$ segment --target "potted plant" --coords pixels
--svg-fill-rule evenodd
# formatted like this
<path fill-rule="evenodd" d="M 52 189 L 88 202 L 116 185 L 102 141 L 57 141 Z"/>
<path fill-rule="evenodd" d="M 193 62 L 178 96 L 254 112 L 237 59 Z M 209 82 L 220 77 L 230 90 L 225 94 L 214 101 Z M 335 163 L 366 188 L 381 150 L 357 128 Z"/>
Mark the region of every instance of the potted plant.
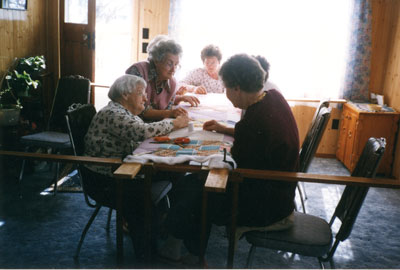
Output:
<path fill-rule="evenodd" d="M 45 68 L 45 63 L 44 56 L 34 56 L 34 57 L 15 59 L 10 69 L 4 75 L 0 84 L 1 88 L 0 93 L 0 126 L 14 125 L 18 123 L 20 111 L 22 108 L 20 98 L 30 96 L 34 90 L 38 89 L 40 81 L 31 78 L 36 78 Z"/>

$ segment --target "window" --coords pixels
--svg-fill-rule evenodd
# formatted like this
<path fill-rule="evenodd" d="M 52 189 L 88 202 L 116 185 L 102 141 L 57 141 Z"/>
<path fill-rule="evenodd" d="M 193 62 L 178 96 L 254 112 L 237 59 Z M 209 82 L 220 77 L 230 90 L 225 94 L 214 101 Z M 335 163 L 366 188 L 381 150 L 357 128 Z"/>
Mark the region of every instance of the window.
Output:
<path fill-rule="evenodd" d="M 175 0 L 171 2 L 170 34 L 183 46 L 183 54 L 181 62 L 182 68 L 177 75 L 178 80 L 184 76 L 189 70 L 201 66 L 200 52 L 202 48 L 208 44 L 215 44 L 221 48 L 223 55 L 222 62 L 231 56 L 238 53 L 245 53 L 253 55 L 261 55 L 267 58 L 271 66 L 269 80 L 277 85 L 286 98 L 321 98 L 325 97 L 338 98 L 344 74 L 348 39 L 350 14 L 352 6 L 349 0 L 266 0 L 262 1 L 254 0 L 239 1 L 235 0 L 215 0 L 192 1 Z"/>

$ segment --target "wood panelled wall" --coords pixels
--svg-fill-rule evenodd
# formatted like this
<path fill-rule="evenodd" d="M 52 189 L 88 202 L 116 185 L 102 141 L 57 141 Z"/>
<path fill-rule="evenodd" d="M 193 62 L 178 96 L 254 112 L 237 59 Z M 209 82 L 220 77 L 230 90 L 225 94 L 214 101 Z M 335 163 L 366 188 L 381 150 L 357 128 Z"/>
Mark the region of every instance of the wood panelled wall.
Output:
<path fill-rule="evenodd" d="M 46 85 L 44 91 L 45 112 L 49 115 L 51 101 L 54 93 L 53 89 L 56 81 L 59 75 L 58 46 L 59 41 L 58 30 L 58 0 L 29 0 L 27 10 L 23 11 L 0 9 L 0 79 L 4 76 L 15 58 L 27 57 L 39 55 L 44 55 L 46 60 L 47 67 L 47 71 L 50 72 L 50 76 L 46 78 Z"/>
<path fill-rule="evenodd" d="M 28 0 L 28 11 L 23 11 L 0 9 L 0 74 L 2 77 L 16 56 L 18 58 L 39 55 L 43 55 L 47 58 L 47 46 L 46 24 L 46 1 L 42 0 Z"/>
<path fill-rule="evenodd" d="M 380 93 L 384 95 L 386 103 L 398 111 L 400 111 L 400 24 L 400 1 L 396 0 L 372 0 L 372 16 L 373 20 L 372 43 L 371 76 L 370 88 L 372 92 Z M 395 157 L 392 174 L 396 178 L 400 180 L 400 137 L 398 133 L 395 151 Z"/>

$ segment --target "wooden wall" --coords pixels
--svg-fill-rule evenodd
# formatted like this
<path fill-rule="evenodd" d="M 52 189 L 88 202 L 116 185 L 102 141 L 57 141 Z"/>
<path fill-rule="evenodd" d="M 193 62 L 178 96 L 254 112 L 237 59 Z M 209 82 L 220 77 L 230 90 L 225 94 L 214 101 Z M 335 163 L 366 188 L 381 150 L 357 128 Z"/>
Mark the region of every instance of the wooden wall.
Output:
<path fill-rule="evenodd" d="M 28 0 L 28 9 L 25 11 L 0 9 L 0 76 L 3 76 L 15 57 L 19 58 L 38 55 L 44 55 L 47 59 L 46 34 L 46 1 L 42 0 Z"/>
<path fill-rule="evenodd" d="M 386 103 L 398 111 L 400 111 L 400 35 L 400 1 L 396 0 L 372 0 L 373 15 L 372 47 L 371 78 L 370 87 L 371 91 L 380 93 L 384 95 Z M 400 137 L 398 133 L 395 151 L 395 156 L 392 173 L 394 177 L 400 180 Z"/>
<path fill-rule="evenodd" d="M 46 71 L 51 74 L 45 78 L 43 93 L 45 112 L 46 116 L 48 116 L 54 92 L 54 87 L 59 75 L 58 44 L 59 44 L 58 25 L 58 4 L 59 0 L 28 0 L 28 10 L 23 11 L 0 9 L 0 78 L 3 77 L 12 63 L 14 58 L 26 57 L 40 55 L 44 55 L 46 60 L 47 67 Z"/>
<path fill-rule="evenodd" d="M 142 52 L 142 44 L 147 43 L 153 39 L 157 35 L 161 34 L 168 35 L 169 12 L 170 4 L 170 0 L 136 0 L 136 7 L 135 9 L 138 15 L 137 20 L 137 42 L 138 40 L 137 49 L 137 60 L 139 61 L 147 59 L 147 53 Z M 149 39 L 143 39 L 142 32 L 144 27 L 149 29 Z"/>

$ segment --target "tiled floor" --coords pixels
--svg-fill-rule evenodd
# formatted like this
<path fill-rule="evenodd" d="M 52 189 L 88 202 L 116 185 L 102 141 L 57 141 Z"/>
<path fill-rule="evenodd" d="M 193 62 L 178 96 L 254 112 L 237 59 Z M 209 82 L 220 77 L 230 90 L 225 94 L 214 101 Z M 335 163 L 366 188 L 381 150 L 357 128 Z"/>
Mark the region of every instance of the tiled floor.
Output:
<path fill-rule="evenodd" d="M 81 193 L 60 193 L 56 195 L 40 195 L 41 191 L 46 188 L 51 180 L 51 175 L 47 171 L 27 174 L 21 186 L 22 199 L 18 195 L 18 189 L 11 175 L 15 176 L 19 169 L 17 160 L 3 160 L 1 164 L 0 195 L 0 268 L 116 268 L 115 251 L 115 214 L 113 216 L 110 234 L 105 231 L 107 209 L 102 209 L 89 231 L 82 248 L 79 260 L 74 260 L 73 255 L 81 233 L 92 211 L 85 203 Z M 336 268 L 395 268 L 400 267 L 400 212 L 400 190 L 370 189 L 351 238 L 339 246 L 335 258 Z M 329 219 L 343 187 L 334 185 L 305 184 L 308 196 L 307 205 L 308 212 Z M 316 259 L 298 256 L 291 257 L 284 253 L 263 250 L 259 250 L 256 255 L 253 267 L 258 268 L 319 268 Z M 224 268 L 226 263 L 227 245 L 224 228 L 213 227 L 206 256 L 210 268 Z M 310 171 L 316 173 L 326 173 L 348 175 L 348 171 L 337 160 L 317 158 L 313 161 Z M 235 268 L 244 268 L 249 245 L 244 240 L 240 240 L 235 256 Z M 135 263 L 130 239 L 125 236 L 125 268 L 144 267 Z M 171 266 L 155 263 L 150 268 L 168 268 Z"/>

